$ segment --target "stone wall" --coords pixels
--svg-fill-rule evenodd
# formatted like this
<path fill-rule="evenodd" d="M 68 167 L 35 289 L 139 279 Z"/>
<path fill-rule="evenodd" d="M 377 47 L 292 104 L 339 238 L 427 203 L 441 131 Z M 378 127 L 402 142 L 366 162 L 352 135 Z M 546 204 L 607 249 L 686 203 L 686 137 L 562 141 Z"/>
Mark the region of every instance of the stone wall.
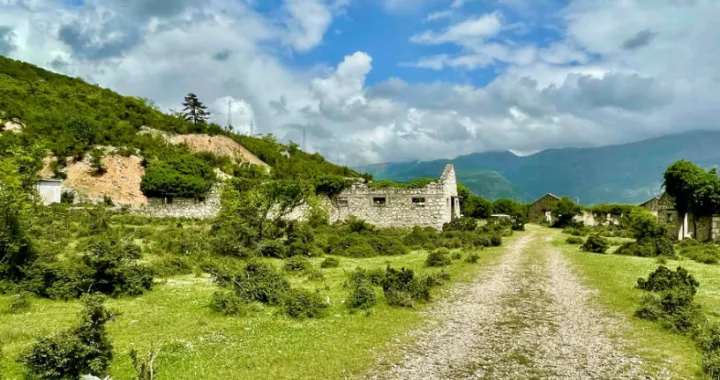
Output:
<path fill-rule="evenodd" d="M 201 219 L 208 219 L 216 216 L 220 209 L 220 192 L 219 188 L 215 188 L 204 199 L 182 198 L 155 198 L 149 197 L 146 205 L 142 208 L 135 210 L 138 212 L 149 216 L 158 217 L 177 217 Z"/>
<path fill-rule="evenodd" d="M 62 186 L 62 180 L 56 179 L 43 179 L 36 182 L 36 187 L 40 200 L 44 205 L 48 205 L 61 202 Z"/>
<path fill-rule="evenodd" d="M 441 228 L 443 224 L 449 222 L 455 217 L 460 217 L 460 205 L 457 196 L 457 184 L 453 165 L 447 165 L 438 182 L 431 183 L 422 188 L 413 189 L 403 188 L 385 188 L 375 189 L 361 183 L 357 183 L 346 189 L 332 201 L 326 197 L 321 198 L 321 205 L 327 209 L 331 223 L 353 216 L 380 227 L 411 227 L 415 226 Z M 285 217 L 289 220 L 305 220 L 309 209 L 309 205 L 303 204 Z"/>

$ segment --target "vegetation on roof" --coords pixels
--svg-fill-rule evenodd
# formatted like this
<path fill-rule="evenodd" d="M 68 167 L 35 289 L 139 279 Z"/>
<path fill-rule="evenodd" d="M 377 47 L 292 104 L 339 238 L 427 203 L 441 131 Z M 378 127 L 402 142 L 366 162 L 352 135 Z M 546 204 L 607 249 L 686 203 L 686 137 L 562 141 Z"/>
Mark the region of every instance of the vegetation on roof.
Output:
<path fill-rule="evenodd" d="M 434 182 L 438 182 L 438 179 L 434 178 L 419 178 L 406 183 L 402 182 L 397 182 L 390 180 L 383 180 L 375 181 L 368 183 L 368 187 L 375 189 L 391 188 L 412 189 L 416 189 L 423 188 L 429 184 Z"/>

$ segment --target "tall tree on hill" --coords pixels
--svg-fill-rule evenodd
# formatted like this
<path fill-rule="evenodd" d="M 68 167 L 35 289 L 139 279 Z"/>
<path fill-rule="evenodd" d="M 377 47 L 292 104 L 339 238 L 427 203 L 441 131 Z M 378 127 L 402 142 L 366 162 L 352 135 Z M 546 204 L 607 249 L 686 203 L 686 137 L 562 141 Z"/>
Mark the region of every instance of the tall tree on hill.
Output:
<path fill-rule="evenodd" d="M 184 99 L 183 106 L 184 106 L 183 113 L 185 120 L 189 121 L 196 125 L 199 124 L 205 124 L 211 115 L 207 108 L 203 103 L 199 101 L 198 97 L 193 93 L 189 93 Z"/>

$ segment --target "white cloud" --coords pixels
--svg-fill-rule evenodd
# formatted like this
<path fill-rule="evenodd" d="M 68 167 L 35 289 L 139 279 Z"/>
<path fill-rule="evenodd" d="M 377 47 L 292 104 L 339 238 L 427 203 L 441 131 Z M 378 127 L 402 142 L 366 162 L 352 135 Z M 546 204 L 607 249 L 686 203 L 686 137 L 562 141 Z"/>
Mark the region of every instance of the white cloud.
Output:
<path fill-rule="evenodd" d="M 434 70 L 457 68 L 469 72 L 482 68 L 496 77 L 483 87 L 430 80 L 425 83 L 410 83 L 394 77 L 368 86 L 367 79 L 373 72 L 373 57 L 353 46 L 343 46 L 346 57 L 329 65 L 302 69 L 286 65 L 288 55 L 303 54 L 321 45 L 334 17 L 348 9 L 348 1 L 287 0 L 273 13 L 258 13 L 249 1 L 221 0 L 199 3 L 180 0 L 149 4 L 136 0 L 124 8 L 97 0 L 88 1 L 88 8 L 59 8 L 54 0 L 24 0 L 0 1 L 0 25 L 11 56 L 75 76 L 80 76 L 124 94 L 153 98 L 163 109 L 178 108 L 184 94 L 193 91 L 212 108 L 215 122 L 226 124 L 228 97 L 234 99 L 232 108 L 233 124 L 242 132 L 253 122 L 257 131 L 299 141 L 305 129 L 309 148 L 345 164 L 417 158 L 429 159 L 487 150 L 529 152 L 552 147 L 614 143 L 696 128 L 716 128 L 720 115 L 716 100 L 720 85 L 719 29 L 712 26 L 719 17 L 717 3 L 707 0 L 656 3 L 624 0 L 609 2 L 575 0 L 559 14 L 563 23 L 556 29 L 560 39 L 530 43 L 517 41 L 499 13 L 476 15 L 438 30 L 429 30 L 414 36 L 414 47 L 428 56 L 405 65 Z M 387 7 L 402 7 L 403 0 L 385 0 Z M 535 2 L 511 1 L 515 4 L 530 7 Z M 67 25 L 65 38 L 60 39 L 60 30 Z M 503 70 L 493 75 L 500 62 Z M 452 55 L 445 45 L 459 52 Z"/>

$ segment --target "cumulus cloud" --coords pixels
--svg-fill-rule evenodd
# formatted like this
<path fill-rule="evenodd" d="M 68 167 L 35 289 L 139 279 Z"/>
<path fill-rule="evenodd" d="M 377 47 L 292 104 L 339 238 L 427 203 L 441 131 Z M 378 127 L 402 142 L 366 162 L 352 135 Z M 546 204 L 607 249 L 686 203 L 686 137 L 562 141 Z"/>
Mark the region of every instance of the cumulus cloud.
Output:
<path fill-rule="evenodd" d="M 425 29 L 406 36 L 409 49 L 417 49 L 414 57 L 387 77 L 386 62 L 394 56 L 374 56 L 351 45 L 341 47 L 343 56 L 309 67 L 289 64 L 294 56 L 310 53 L 327 42 L 325 34 L 339 15 L 354 16 L 347 0 L 284 0 L 270 11 L 259 11 L 258 2 L 228 0 L 151 2 L 136 0 L 121 3 L 87 0 L 82 7 L 59 7 L 57 0 L 0 0 L 0 53 L 112 88 L 124 94 L 153 98 L 163 110 L 178 109 L 185 93 L 194 92 L 211 108 L 214 121 L 226 125 L 229 115 L 237 131 L 268 133 L 300 143 L 305 132 L 306 147 L 344 165 L 406 159 L 430 159 L 486 150 L 535 151 L 552 147 L 596 145 L 622 142 L 696 128 L 717 128 L 718 111 L 715 99 L 720 87 L 720 52 L 716 46 L 720 29 L 711 27 L 719 15 L 713 0 L 654 3 L 623 1 L 572 0 L 565 8 L 552 10 L 559 21 L 548 40 L 533 39 L 519 33 L 507 10 L 474 15 L 466 11 L 470 4 L 444 2 L 447 11 L 463 10 L 464 18 L 440 17 L 432 24 L 422 22 L 427 12 L 417 13 L 418 23 Z M 456 83 L 432 79 L 436 71 L 457 69 L 489 78 L 480 86 L 465 81 Z M 435 1 L 377 0 L 394 11 Z M 518 12 L 549 1 L 501 0 Z M 405 70 L 428 70 L 430 80 L 420 82 L 407 79 Z M 532 30 L 529 20 L 524 30 Z"/>

